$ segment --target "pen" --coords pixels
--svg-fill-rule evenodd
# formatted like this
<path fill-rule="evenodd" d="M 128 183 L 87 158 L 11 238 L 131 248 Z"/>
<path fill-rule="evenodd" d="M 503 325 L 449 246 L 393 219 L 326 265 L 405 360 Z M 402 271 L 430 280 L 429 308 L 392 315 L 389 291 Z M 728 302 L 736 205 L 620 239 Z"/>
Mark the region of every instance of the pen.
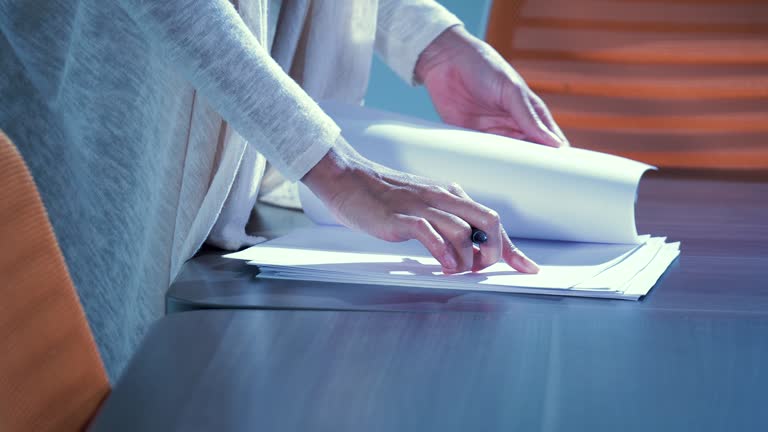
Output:
<path fill-rule="evenodd" d="M 479 229 L 473 227 L 472 230 L 471 237 L 471 241 L 475 244 L 481 244 L 485 243 L 488 239 L 487 234 L 483 231 Z"/>

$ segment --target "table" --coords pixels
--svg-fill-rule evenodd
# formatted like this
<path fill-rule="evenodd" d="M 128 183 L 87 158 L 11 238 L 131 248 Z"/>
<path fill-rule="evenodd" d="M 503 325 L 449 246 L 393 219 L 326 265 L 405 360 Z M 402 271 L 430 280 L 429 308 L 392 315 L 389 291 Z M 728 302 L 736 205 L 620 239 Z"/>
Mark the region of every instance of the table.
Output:
<path fill-rule="evenodd" d="M 672 173 L 670 174 L 648 173 L 641 183 L 636 213 L 639 232 L 666 235 L 673 241 L 682 241 L 682 253 L 647 297 L 639 302 L 510 294 L 310 282 L 267 280 L 256 278 L 257 269 L 242 262 L 221 258 L 222 251 L 207 249 L 185 264 L 167 295 L 167 312 L 196 309 L 227 308 L 389 311 L 432 312 L 465 311 L 506 312 L 532 308 L 547 314 L 556 314 L 565 309 L 578 309 L 587 314 L 596 314 L 608 310 L 622 310 L 629 314 L 651 314 L 655 311 L 677 311 L 681 313 L 703 313 L 714 318 L 725 313 L 762 314 L 768 311 L 768 183 L 765 178 L 754 180 L 740 176 L 719 180 Z M 312 224 L 300 212 L 261 206 L 249 229 L 254 233 L 272 237 L 286 233 L 293 228 Z"/>
<path fill-rule="evenodd" d="M 765 390 L 768 386 L 768 314 L 761 312 L 708 311 L 672 309 L 606 308 L 594 314 L 564 307 L 555 311 L 524 307 L 504 313 L 468 312 L 442 313 L 256 310 L 210 310 L 171 314 L 154 325 L 94 421 L 91 431 L 255 431 L 559 431 L 751 431 L 768 430 Z"/>
<path fill-rule="evenodd" d="M 209 250 L 187 263 L 168 294 L 168 309 L 173 312 L 153 327 L 93 424 L 93 430 L 326 430 L 330 431 L 519 430 L 648 430 L 745 431 L 768 430 L 765 390 L 768 379 L 768 183 L 739 179 L 719 180 L 651 175 L 641 183 L 637 213 L 639 231 L 665 235 L 683 242 L 681 255 L 646 298 L 638 302 L 491 293 L 259 280 L 254 267 L 220 257 L 220 252 Z M 262 207 L 252 229 L 259 233 L 276 236 L 309 222 L 299 213 Z"/>

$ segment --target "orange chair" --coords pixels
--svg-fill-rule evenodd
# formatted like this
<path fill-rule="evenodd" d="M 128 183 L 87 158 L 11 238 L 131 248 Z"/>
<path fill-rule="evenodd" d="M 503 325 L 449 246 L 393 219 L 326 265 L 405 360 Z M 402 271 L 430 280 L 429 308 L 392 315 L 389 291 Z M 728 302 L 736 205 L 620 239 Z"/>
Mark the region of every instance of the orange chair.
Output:
<path fill-rule="evenodd" d="M 107 377 L 83 312 L 35 185 L 18 151 L 0 130 L 0 272 L 0 392 L 0 431 L 74 431 L 84 429 L 110 390 Z"/>
<path fill-rule="evenodd" d="M 663 166 L 691 168 L 742 169 L 759 170 L 768 169 L 768 0 L 498 0 L 493 2 L 487 38 L 521 73 L 529 83 L 547 102 L 557 120 L 575 146 L 618 154 Z"/>

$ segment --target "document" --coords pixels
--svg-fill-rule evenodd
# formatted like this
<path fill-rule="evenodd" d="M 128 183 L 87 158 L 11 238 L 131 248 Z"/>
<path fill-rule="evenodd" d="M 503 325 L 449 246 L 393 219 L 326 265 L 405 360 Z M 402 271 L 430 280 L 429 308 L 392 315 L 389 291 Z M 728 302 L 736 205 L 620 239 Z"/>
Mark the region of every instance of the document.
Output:
<path fill-rule="evenodd" d="M 306 187 L 300 186 L 301 201 L 306 213 L 317 224 L 226 257 L 242 259 L 259 266 L 259 277 L 344 283 L 597 297 L 636 300 L 646 294 L 679 253 L 679 243 L 666 243 L 664 238 L 637 234 L 634 215 L 637 186 L 643 173 L 652 167 L 629 159 L 573 148 L 555 149 L 508 138 L 423 121 L 361 107 L 337 104 L 324 104 L 324 108 L 339 124 L 346 139 L 365 157 L 395 169 L 449 182 L 456 181 L 477 201 L 499 212 L 504 226 L 518 247 L 539 264 L 541 271 L 534 275 L 519 273 L 502 261 L 480 272 L 451 275 L 442 274 L 440 264 L 415 240 L 399 243 L 391 243 L 340 226 L 323 204 Z"/>

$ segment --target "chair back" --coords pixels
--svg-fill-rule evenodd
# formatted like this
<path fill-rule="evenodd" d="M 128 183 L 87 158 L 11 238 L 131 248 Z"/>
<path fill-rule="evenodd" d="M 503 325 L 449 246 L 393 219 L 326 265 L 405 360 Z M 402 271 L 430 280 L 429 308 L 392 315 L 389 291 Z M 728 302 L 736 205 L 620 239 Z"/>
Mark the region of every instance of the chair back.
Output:
<path fill-rule="evenodd" d="M 759 0 L 504 0 L 493 2 L 487 38 L 521 73 L 532 87 L 547 103 L 574 146 L 613 153 L 668 167 L 768 170 L 768 2 Z"/>
<path fill-rule="evenodd" d="M 19 152 L 0 130 L 0 353 L 0 431 L 75 431 L 84 429 L 109 391 L 109 382 L 83 311 L 34 182 Z"/>

